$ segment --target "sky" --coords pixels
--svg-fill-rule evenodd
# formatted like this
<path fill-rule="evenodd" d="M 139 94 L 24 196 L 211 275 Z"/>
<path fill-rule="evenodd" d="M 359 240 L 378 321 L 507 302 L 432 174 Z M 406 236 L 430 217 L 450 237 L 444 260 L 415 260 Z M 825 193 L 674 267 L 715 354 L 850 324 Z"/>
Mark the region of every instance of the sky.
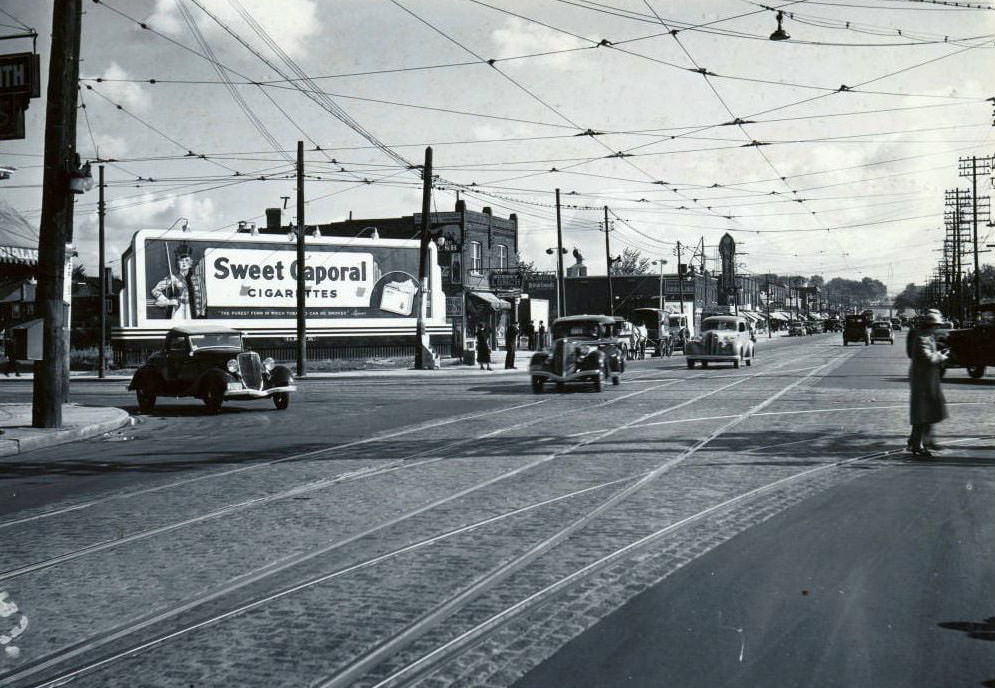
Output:
<path fill-rule="evenodd" d="M 132 235 L 141 228 L 167 229 L 184 217 L 192 229 L 231 233 L 240 219 L 264 224 L 264 208 L 287 206 L 285 222 L 296 216 L 296 141 L 304 141 L 306 223 L 410 215 L 421 210 L 420 166 L 427 146 L 433 148 L 433 208 L 452 210 L 458 193 L 470 209 L 493 208 L 494 215 L 518 214 L 520 255 L 547 270 L 555 265 L 546 249 L 556 245 L 555 188 L 561 191 L 564 246 L 581 250 L 591 274 L 605 274 L 604 207 L 608 205 L 611 255 L 630 247 L 674 270 L 676 246 L 704 245 L 709 259 L 726 231 L 736 239 L 744 271 L 880 279 L 894 295 L 910 282 L 924 283 L 942 255 L 945 190 L 970 188 L 972 180 L 958 175 L 959 158 L 994 154 L 995 3 L 958 7 L 920 0 L 806 0 L 765 5 L 745 0 L 104 0 L 84 2 L 77 143 L 81 157 L 105 165 L 107 258 L 116 275 Z M 44 121 L 52 6 L 37 0 L 0 0 L 0 37 L 34 28 L 46 81 L 27 112 L 26 140 L 0 142 L 0 164 L 18 168 L 10 180 L 0 181 L 0 193 L 35 225 L 40 220 Z M 77 197 L 74 243 L 88 274 L 97 274 L 97 189 Z M 768 40 L 778 23 L 772 7 L 780 7 L 789 41 Z M 3 53 L 31 50 L 30 39 L 2 41 Z M 981 224 L 981 243 L 993 243 L 992 228 Z M 982 177 L 978 193 L 991 192 L 991 179 Z"/>

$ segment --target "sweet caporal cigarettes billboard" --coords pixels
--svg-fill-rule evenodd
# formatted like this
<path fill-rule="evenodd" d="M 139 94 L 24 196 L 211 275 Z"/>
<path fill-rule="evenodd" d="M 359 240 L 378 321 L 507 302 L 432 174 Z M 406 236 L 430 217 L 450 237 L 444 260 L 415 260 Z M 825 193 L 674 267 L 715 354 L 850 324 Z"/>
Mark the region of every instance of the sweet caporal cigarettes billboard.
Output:
<path fill-rule="evenodd" d="M 298 265 L 296 246 L 283 235 L 258 235 L 230 233 L 143 230 L 136 233 L 122 260 L 126 282 L 122 316 L 122 327 L 168 327 L 177 322 L 212 321 L 234 327 L 259 326 L 284 327 L 296 321 L 298 274 L 303 273 L 306 310 L 309 325 L 319 326 L 326 320 L 338 327 L 346 321 L 395 321 L 415 318 L 419 248 L 418 241 L 327 237 L 307 238 L 304 265 Z M 431 322 L 444 323 L 444 296 L 436 262 L 432 255 L 426 318 Z"/>

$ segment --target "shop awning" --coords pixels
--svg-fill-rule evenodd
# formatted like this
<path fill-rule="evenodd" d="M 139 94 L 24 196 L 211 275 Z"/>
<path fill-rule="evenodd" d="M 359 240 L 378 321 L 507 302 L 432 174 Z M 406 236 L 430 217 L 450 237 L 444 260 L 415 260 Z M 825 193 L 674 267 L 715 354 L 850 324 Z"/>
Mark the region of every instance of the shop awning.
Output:
<path fill-rule="evenodd" d="M 38 264 L 38 230 L 27 222 L 9 203 L 0 198 L 0 263 L 33 266 Z"/>
<path fill-rule="evenodd" d="M 507 301 L 498 297 L 490 292 L 472 291 L 468 295 L 472 298 L 496 311 L 505 310 L 511 310 L 511 304 Z"/>
<path fill-rule="evenodd" d="M 785 321 L 786 322 L 791 319 L 784 312 L 780 311 L 772 311 L 770 314 L 770 319 L 773 320 Z"/>

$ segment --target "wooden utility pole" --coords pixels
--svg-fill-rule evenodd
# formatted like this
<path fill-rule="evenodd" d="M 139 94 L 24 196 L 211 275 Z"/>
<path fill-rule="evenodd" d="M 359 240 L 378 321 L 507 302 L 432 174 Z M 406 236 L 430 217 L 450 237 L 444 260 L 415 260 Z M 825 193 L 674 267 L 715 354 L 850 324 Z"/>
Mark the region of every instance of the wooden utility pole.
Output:
<path fill-rule="evenodd" d="M 105 350 L 106 328 L 107 294 L 108 288 L 106 276 L 105 243 L 105 198 L 104 165 L 99 165 L 98 235 L 99 269 L 99 279 L 100 333 L 98 347 L 98 378 L 104 378 L 106 369 L 106 355 Z"/>
<path fill-rule="evenodd" d="M 610 228 L 608 216 L 608 207 L 604 205 L 604 223 L 605 239 L 606 255 L 607 275 L 609 303 L 609 315 L 614 315 L 614 304 L 612 278 L 612 259 L 610 254 L 609 241 L 609 236 Z"/>
<path fill-rule="evenodd" d="M 430 219 L 432 180 L 432 147 L 426 147 L 423 174 L 422 222 L 420 241 L 417 312 L 416 331 L 416 342 L 415 369 L 427 369 L 426 354 L 430 353 L 426 339 L 425 309 L 429 264 Z M 434 368 L 434 361 L 430 367 Z"/>
<path fill-rule="evenodd" d="M 682 262 L 681 243 L 678 241 L 676 245 L 678 263 L 677 268 L 679 288 L 680 313 L 684 314 L 683 289 L 684 280 L 686 271 L 682 271 Z M 661 308 L 663 307 L 661 299 Z"/>
<path fill-rule="evenodd" d="M 82 0 L 54 0 L 45 136 L 43 193 L 40 229 L 36 304 L 43 320 L 43 359 L 35 364 L 33 385 L 32 426 L 38 428 L 58 428 L 62 426 L 62 405 L 68 394 L 68 383 L 66 329 L 70 324 L 66 322 L 64 301 L 66 245 L 72 238 L 73 216 L 73 194 L 69 186 L 71 175 L 77 168 L 78 160 L 75 147 L 77 107 L 77 89 L 81 28 Z"/>
<path fill-rule="evenodd" d="M 561 219 L 560 190 L 558 187 L 555 191 L 556 209 L 557 245 L 557 317 L 563 317 L 565 310 L 564 280 L 562 234 Z"/>
<path fill-rule="evenodd" d="M 306 296 L 305 273 L 306 260 L 305 253 L 305 219 L 304 196 L 304 162 L 303 141 L 298 140 L 297 145 L 297 229 L 296 245 L 297 251 L 297 373 L 298 378 L 305 376 L 306 346 Z"/>

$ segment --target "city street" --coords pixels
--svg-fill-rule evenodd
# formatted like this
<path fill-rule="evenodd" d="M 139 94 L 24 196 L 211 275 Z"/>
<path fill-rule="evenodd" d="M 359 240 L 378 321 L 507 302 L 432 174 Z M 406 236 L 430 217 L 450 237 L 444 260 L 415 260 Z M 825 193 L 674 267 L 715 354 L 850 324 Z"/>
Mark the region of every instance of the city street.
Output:
<path fill-rule="evenodd" d="M 894 345 L 842 346 L 839 334 L 759 339 L 752 367 L 686 368 L 683 356 L 629 362 L 621 383 L 596 394 L 587 384 L 533 395 L 526 371 L 492 376 L 445 371 L 435 379 L 405 375 L 303 379 L 286 412 L 266 401 L 229 403 L 214 417 L 196 399 L 160 399 L 153 413 L 139 416 L 134 395 L 119 381 L 73 383 L 73 402 L 124 407 L 141 422 L 101 438 L 8 457 L 0 461 L 0 610 L 17 607 L 1 621 L 27 624 L 0 660 L 0 686 L 152 686 L 522 686 L 993 685 L 992 605 L 995 502 L 995 378 L 970 379 L 963 370 L 949 370 L 943 383 L 951 417 L 937 428 L 943 454 L 915 461 L 903 449 L 908 432 L 908 361 L 901 332 Z M 0 396 L 9 401 L 31 401 L 31 384 L 0 378 Z"/>

